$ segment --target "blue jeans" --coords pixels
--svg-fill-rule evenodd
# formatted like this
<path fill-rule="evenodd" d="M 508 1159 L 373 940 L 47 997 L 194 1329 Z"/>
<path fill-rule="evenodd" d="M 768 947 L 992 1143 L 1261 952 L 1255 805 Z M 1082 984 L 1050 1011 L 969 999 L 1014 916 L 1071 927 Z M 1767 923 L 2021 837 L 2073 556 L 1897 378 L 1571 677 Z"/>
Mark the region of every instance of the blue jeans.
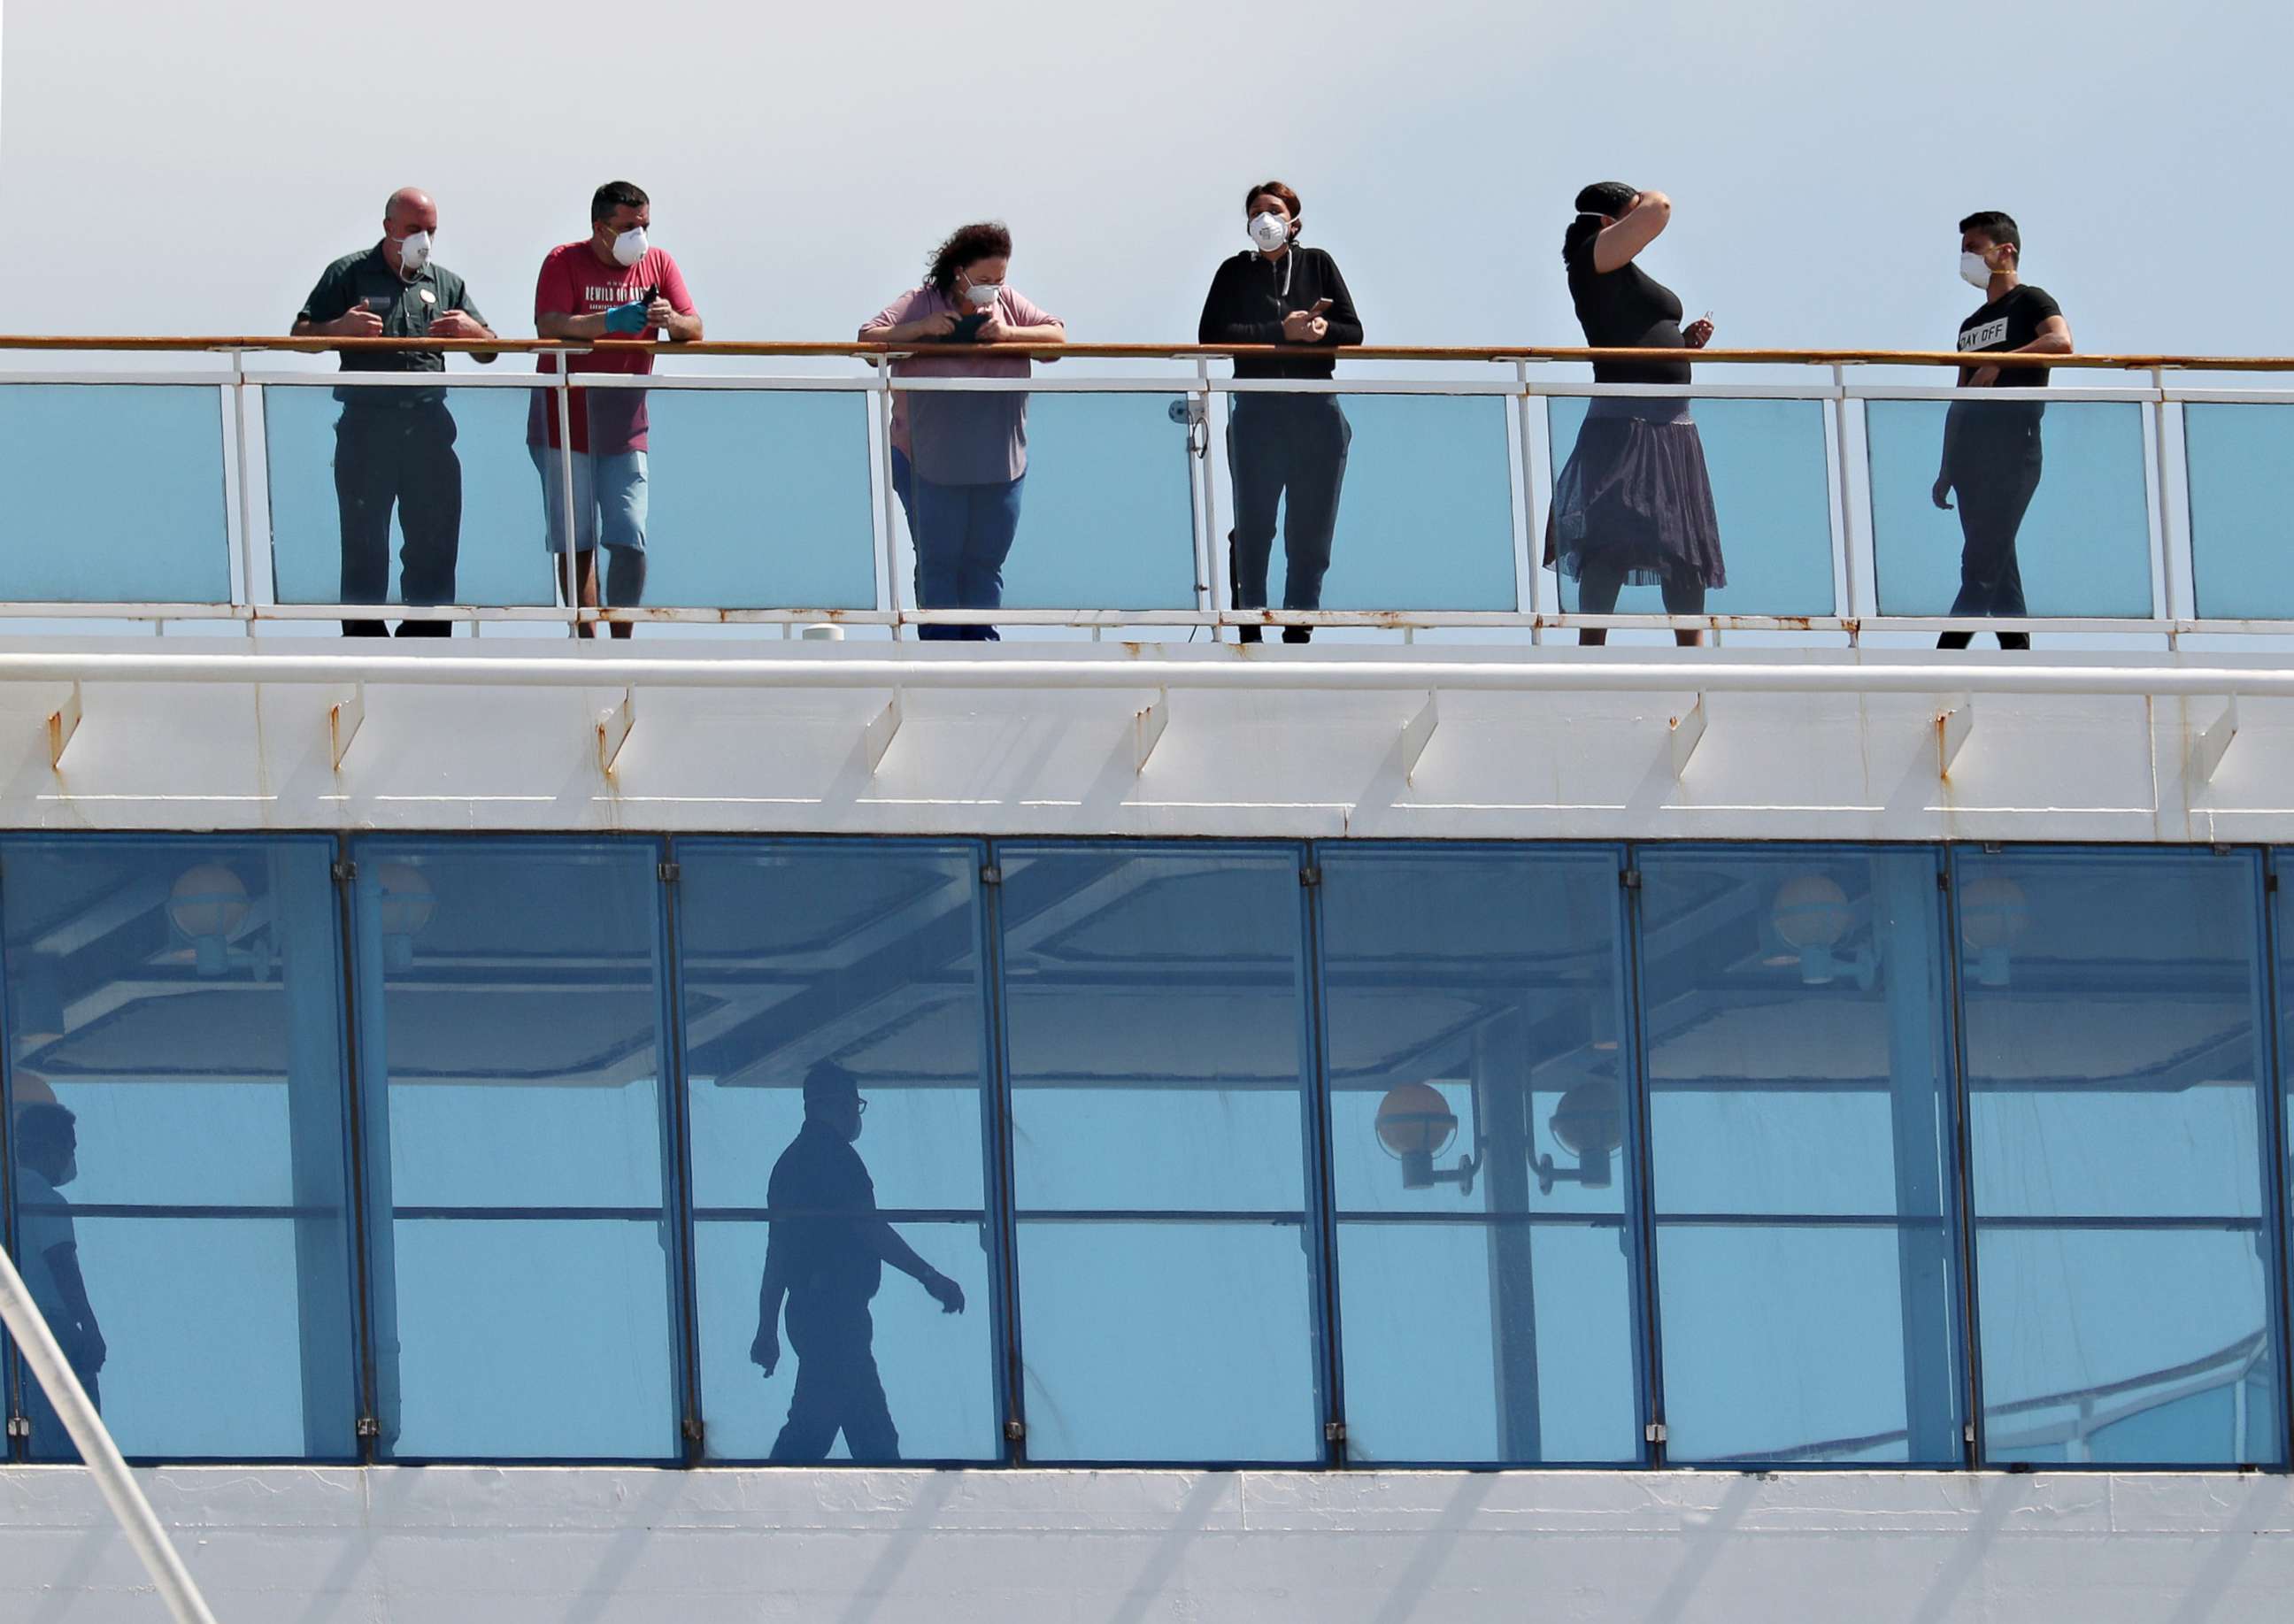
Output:
<path fill-rule="evenodd" d="M 917 561 L 916 600 L 920 608 L 994 608 L 1001 605 L 1002 567 L 1016 534 L 1025 476 L 1002 483 L 941 485 L 912 475 L 911 526 Z M 996 640 L 998 635 L 992 626 L 934 626 L 923 627 L 920 636 L 929 640 Z"/>

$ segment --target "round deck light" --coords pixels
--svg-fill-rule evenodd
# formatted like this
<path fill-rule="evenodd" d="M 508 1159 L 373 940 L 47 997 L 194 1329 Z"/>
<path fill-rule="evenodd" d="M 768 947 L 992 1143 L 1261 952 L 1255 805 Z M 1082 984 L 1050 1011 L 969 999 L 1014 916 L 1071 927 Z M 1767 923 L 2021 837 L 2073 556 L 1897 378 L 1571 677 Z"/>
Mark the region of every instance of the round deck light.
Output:
<path fill-rule="evenodd" d="M 204 977 L 221 976 L 228 969 L 230 939 L 243 925 L 250 910 L 248 889 L 235 872 L 222 864 L 200 864 L 184 872 L 174 883 L 167 906 L 174 928 L 193 944 L 197 973 Z"/>
<path fill-rule="evenodd" d="M 1381 1102 L 1374 1124 L 1381 1146 L 1402 1163 L 1404 1189 L 1428 1189 L 1434 1184 L 1434 1158 L 1448 1149 L 1459 1131 L 1459 1120 L 1440 1092 L 1426 1082 L 1409 1082 L 1392 1088 Z"/>

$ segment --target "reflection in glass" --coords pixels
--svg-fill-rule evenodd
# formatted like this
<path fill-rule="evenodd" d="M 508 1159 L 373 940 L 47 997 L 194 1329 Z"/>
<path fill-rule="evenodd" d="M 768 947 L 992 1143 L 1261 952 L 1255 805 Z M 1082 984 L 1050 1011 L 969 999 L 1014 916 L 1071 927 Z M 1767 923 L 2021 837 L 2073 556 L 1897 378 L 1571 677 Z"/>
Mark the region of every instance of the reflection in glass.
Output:
<path fill-rule="evenodd" d="M 2259 864 L 2255 853 L 2037 851 L 1955 855 L 1968 1079 L 1987 1458 L 1989 1461 L 2116 1461 L 2164 1466 L 2280 1463 L 2276 1344 L 2263 1202 Z"/>
<path fill-rule="evenodd" d="M 219 392 L 213 386 L 0 385 L 0 474 L 10 494 L 5 532 L 0 533 L 0 599 L 16 602 L 227 603 L 232 596 Z M 121 477 L 121 457 L 132 447 L 133 477 Z"/>
<path fill-rule="evenodd" d="M 674 1234 L 665 1200 L 670 1155 L 663 1090 L 663 951 L 657 843 L 647 840 L 454 840 L 372 837 L 354 845 L 360 1048 L 380 1448 L 388 1458 L 660 1459 L 676 1453 Z"/>
<path fill-rule="evenodd" d="M 346 1217 L 341 976 L 329 841 L 308 837 L 249 839 L 23 835 L 0 841 L 6 865 L 4 914 L 16 1257 L 32 1294 L 125 1454 L 148 1458 L 352 1458 L 358 1403 L 349 1227 Z M 61 1423 L 26 1367 L 20 1373 L 34 1460 L 76 1458 Z"/>
<path fill-rule="evenodd" d="M 1639 1456 L 1620 1073 L 1620 857 L 1610 849 L 1387 849 L 1347 846 L 1322 852 L 1322 907 L 1344 1373 L 1349 1456 L 1363 1462 L 1498 1464 L 1636 1460 Z"/>
<path fill-rule="evenodd" d="M 1930 616 L 1954 613 L 2073 617 L 2147 617 L 2152 611 L 2149 516 L 2141 406 L 2105 402 L 2045 402 L 2045 418 L 2015 413 L 2016 402 L 1959 402 L 1950 406 L 1981 410 L 1954 439 L 1948 510 L 1937 503 L 1949 418 L 1946 402 L 1868 402 L 1866 418 L 1878 607 L 1883 614 Z"/>
<path fill-rule="evenodd" d="M 2294 462 L 2294 405 L 2240 402 L 2192 402 L 2182 406 L 2196 613 L 2201 616 L 2241 619 L 2294 619 L 2294 515 L 2283 499 L 2282 472 Z"/>
<path fill-rule="evenodd" d="M 1951 1117 L 1935 852 L 1736 847 L 1642 849 L 1642 975 L 1669 1459 L 1956 1464 L 1962 1458 Z"/>
<path fill-rule="evenodd" d="M 988 1140 L 977 848 L 914 843 L 680 841 L 680 922 L 704 1401 L 711 1458 L 798 1464 L 835 1458 L 872 1463 L 1001 1458 L 984 1196 Z"/>
<path fill-rule="evenodd" d="M 1314 1383 L 1314 1271 L 1306 1222 L 1307 1159 L 1303 905 L 1299 852 L 1287 846 L 1101 847 L 1072 844 L 1000 848 L 1021 1315 L 1029 1456 L 1034 1460 L 1312 1461 L 1321 1455 L 1323 1413 Z"/>

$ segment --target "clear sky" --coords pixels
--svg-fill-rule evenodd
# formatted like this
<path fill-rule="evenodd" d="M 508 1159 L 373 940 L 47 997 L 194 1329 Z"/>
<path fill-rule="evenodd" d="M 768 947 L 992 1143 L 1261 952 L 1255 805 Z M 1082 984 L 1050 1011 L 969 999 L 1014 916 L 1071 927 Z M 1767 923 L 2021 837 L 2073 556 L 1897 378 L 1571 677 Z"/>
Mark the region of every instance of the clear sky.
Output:
<path fill-rule="evenodd" d="M 376 239 L 382 199 L 403 183 L 432 190 L 443 211 L 438 251 L 505 334 L 531 335 L 529 293 L 544 249 L 585 233 L 588 193 L 606 178 L 634 179 L 655 198 L 655 240 L 677 256 L 717 338 L 839 338 L 908 284 L 940 232 L 980 215 L 1006 218 L 1019 240 L 1013 282 L 1089 340 L 1188 340 L 1214 264 L 1242 246 L 1241 191 L 1274 174 L 1303 193 L 1307 238 L 1338 256 L 1374 343 L 1576 343 L 1556 250 L 1578 185 L 1613 177 L 1672 194 L 1674 223 L 1646 262 L 1731 345 L 1945 347 L 1973 299 L 1956 278 L 1956 219 L 1974 207 L 2006 207 L 2023 223 L 2030 278 L 2058 296 L 2084 349 L 2294 353 L 2283 270 L 2294 258 L 2294 220 L 2283 204 L 2284 63 L 2294 52 L 2294 7 L 2281 0 L 2015 0 L 2015 4 L 1488 4 L 1486 0 L 1094 5 L 1011 0 L 981 10 L 883 0 L 869 7 L 484 1 L 411 12 L 247 0 L 216 7 L 119 0 L 9 7 L 0 97 L 0 203 L 16 237 L 0 275 L 14 331 L 126 333 L 282 331 L 325 262 Z"/>

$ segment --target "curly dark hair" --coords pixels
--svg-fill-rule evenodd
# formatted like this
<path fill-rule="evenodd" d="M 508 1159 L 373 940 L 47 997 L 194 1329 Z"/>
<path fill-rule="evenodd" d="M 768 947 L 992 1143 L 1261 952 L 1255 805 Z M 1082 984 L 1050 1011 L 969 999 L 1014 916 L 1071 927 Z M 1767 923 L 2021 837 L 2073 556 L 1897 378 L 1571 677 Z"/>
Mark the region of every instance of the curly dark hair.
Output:
<path fill-rule="evenodd" d="M 956 229 L 938 247 L 931 259 L 927 278 L 929 284 L 945 296 L 953 294 L 956 274 L 961 270 L 983 259 L 1009 256 L 1013 250 L 1010 230 L 1001 222 L 989 221 L 965 224 Z"/>

